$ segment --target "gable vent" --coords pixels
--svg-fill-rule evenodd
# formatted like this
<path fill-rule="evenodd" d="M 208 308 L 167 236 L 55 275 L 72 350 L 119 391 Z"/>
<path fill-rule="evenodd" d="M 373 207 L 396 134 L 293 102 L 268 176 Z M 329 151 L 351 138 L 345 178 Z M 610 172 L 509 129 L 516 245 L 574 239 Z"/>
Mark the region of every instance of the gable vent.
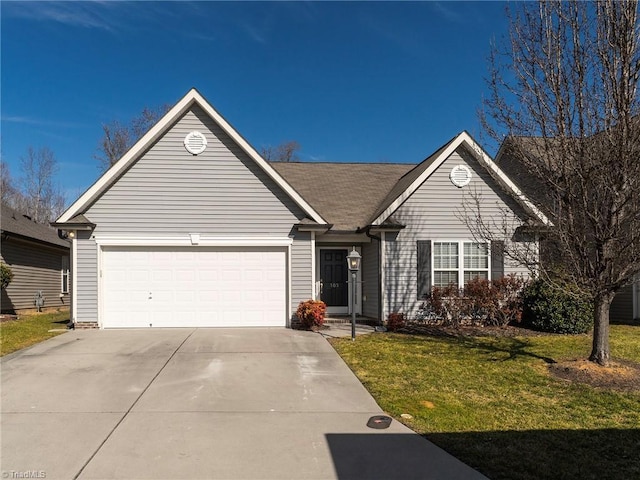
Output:
<path fill-rule="evenodd" d="M 450 179 L 453 184 L 459 188 L 461 188 L 469 184 L 471 180 L 472 176 L 470 169 L 465 165 L 458 165 L 453 167 L 450 173 Z"/>
<path fill-rule="evenodd" d="M 196 131 L 192 131 L 186 135 L 184 141 L 184 145 L 187 151 L 193 155 L 197 155 L 201 153 L 206 149 L 207 145 L 207 141 L 205 136 L 200 132 Z"/>

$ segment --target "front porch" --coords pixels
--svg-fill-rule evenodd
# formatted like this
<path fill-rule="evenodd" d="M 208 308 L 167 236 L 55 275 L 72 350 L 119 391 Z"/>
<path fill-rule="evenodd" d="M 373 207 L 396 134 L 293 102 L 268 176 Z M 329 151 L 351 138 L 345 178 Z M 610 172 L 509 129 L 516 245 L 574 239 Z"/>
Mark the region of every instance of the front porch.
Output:
<path fill-rule="evenodd" d="M 359 324 L 368 325 L 379 325 L 380 311 L 379 299 L 381 295 L 380 288 L 380 256 L 379 242 L 364 235 L 322 235 L 314 242 L 313 253 L 314 298 L 321 300 L 327 305 L 326 315 L 329 323 L 351 323 L 351 313 L 355 310 Z M 355 293 L 353 289 L 353 279 L 347 267 L 347 257 L 353 249 L 362 257 L 360 269 L 356 272 L 355 285 Z"/>

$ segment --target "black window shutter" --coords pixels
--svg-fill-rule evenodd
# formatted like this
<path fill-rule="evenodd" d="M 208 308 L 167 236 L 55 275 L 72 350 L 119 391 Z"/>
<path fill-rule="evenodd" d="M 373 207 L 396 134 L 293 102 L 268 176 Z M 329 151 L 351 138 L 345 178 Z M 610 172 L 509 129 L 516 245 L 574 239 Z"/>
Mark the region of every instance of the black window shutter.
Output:
<path fill-rule="evenodd" d="M 429 240 L 417 241 L 417 291 L 418 299 L 422 299 L 429 295 L 431 291 L 432 280 L 431 279 L 431 241 Z"/>
<path fill-rule="evenodd" d="M 498 280 L 504 276 L 504 241 L 491 241 L 491 280 Z"/>

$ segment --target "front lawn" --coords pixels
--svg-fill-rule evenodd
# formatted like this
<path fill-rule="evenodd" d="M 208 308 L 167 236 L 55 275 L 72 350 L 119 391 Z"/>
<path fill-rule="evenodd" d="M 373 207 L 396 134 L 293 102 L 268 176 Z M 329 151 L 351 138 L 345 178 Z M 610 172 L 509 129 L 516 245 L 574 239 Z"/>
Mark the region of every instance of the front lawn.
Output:
<path fill-rule="evenodd" d="M 62 312 L 44 313 L 36 313 L 28 315 L 22 315 L 19 319 L 7 321 L 0 323 L 0 357 L 35 344 L 64 332 L 69 319 L 69 311 L 60 311 Z"/>
<path fill-rule="evenodd" d="M 621 383 L 622 389 L 600 388 L 552 376 L 550 366 L 557 372 L 559 363 L 589 356 L 591 337 L 587 335 L 566 336 L 552 335 L 508 337 L 495 337 L 448 334 L 437 335 L 375 334 L 358 337 L 354 343 L 349 339 L 333 339 L 332 344 L 386 412 L 492 479 L 623 479 L 640 477 L 640 398 L 638 370 L 626 369 L 625 362 L 640 363 L 640 327 L 615 325 L 611 327 L 611 353 L 622 365 L 617 374 L 635 377 Z"/>

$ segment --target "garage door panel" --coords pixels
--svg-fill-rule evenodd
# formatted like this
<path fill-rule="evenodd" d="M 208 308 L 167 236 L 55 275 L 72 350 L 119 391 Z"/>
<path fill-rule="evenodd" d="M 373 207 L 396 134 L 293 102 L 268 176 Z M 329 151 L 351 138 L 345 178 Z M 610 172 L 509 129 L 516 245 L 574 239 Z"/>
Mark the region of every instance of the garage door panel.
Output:
<path fill-rule="evenodd" d="M 103 317 L 102 322 L 105 327 L 147 327 L 151 324 L 156 327 L 261 326 L 284 326 L 286 322 L 286 253 L 284 249 L 251 250 L 195 248 L 104 248 L 103 253 Z"/>

